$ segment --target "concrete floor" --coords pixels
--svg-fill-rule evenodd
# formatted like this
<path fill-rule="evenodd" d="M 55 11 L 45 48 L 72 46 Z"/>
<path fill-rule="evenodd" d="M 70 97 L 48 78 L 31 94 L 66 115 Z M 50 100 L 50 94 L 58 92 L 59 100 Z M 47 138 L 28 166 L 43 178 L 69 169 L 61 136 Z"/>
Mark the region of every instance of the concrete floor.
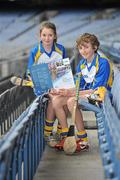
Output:
<path fill-rule="evenodd" d="M 89 151 L 85 152 L 80 152 L 79 154 L 75 154 L 71 156 L 69 155 L 65 155 L 64 151 L 60 152 L 55 150 L 56 149 L 51 148 L 46 145 L 46 148 L 42 158 L 39 165 L 36 173 L 34 177 L 34 180 L 103 180 L 104 178 L 104 174 L 102 164 L 99 153 L 99 148 L 97 136 L 97 130 L 87 130 L 89 139 L 90 147 Z M 87 124 L 91 126 L 91 121 L 95 126 L 95 121 L 94 114 L 89 112 L 84 112 L 84 118 L 86 122 L 87 120 Z"/>

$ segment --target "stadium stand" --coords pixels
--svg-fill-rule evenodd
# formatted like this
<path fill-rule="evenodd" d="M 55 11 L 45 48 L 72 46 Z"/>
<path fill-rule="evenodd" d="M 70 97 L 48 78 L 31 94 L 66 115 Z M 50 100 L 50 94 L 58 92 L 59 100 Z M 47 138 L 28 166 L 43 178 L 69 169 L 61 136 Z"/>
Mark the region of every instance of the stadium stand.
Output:
<path fill-rule="evenodd" d="M 6 13 L 0 12 L 0 76 L 3 77 L 4 67 L 8 67 L 6 76 L 12 73 L 23 74 L 26 69 L 27 62 L 30 48 L 38 41 L 38 34 L 40 22 L 43 20 L 50 20 L 56 24 L 58 31 L 58 38 L 60 43 L 64 44 L 67 49 L 73 49 L 75 44 L 75 39 L 81 34 L 85 32 L 95 33 L 100 40 L 102 49 L 112 58 L 109 59 L 117 59 L 117 63 L 120 63 L 120 34 L 119 36 L 120 26 L 119 21 L 120 13 L 119 9 L 103 10 L 92 10 L 68 11 L 61 10 L 53 13 L 33 11 L 29 12 L 16 12 L 12 13 L 4 12 Z M 0 145 L 0 179 L 15 179 L 16 177 L 19 179 L 33 179 L 37 167 L 43 153 L 44 147 L 43 129 L 45 114 L 46 113 L 47 99 L 45 96 L 41 96 L 35 99 L 35 97 L 32 90 L 21 87 L 16 87 L 6 86 L 6 88 L 1 89 L 0 102 L 0 130 L 1 134 Z M 112 89 L 112 100 L 107 94 L 102 108 L 100 108 L 90 104 L 86 104 L 86 102 L 79 101 L 79 103 L 95 113 L 98 130 L 98 135 L 101 158 L 102 159 L 105 175 L 105 179 L 120 180 L 120 175 L 119 171 L 120 163 L 120 144 L 119 140 L 120 124 L 120 95 L 119 91 L 120 79 L 120 73 L 116 70 L 114 82 Z M 6 85 L 2 82 L 0 86 Z M 71 50 L 70 56 L 73 55 Z"/>
<path fill-rule="evenodd" d="M 20 58 L 26 54 L 28 56 L 30 48 L 38 41 L 39 31 L 39 25 L 42 19 L 48 19 L 56 24 L 58 31 L 59 42 L 65 45 L 66 48 L 73 48 L 75 41 L 75 40 L 79 35 L 80 34 L 86 32 L 95 33 L 101 41 L 101 45 L 103 45 L 109 48 L 115 48 L 116 50 L 116 41 L 117 43 L 117 49 L 119 50 L 120 45 L 119 40 L 120 39 L 119 32 L 119 18 L 120 14 L 119 9 L 112 9 L 109 14 L 107 10 L 103 10 L 100 16 L 100 10 L 84 10 L 68 11 L 66 12 L 62 10 L 56 13 L 53 14 L 55 14 L 52 18 L 50 14 L 50 13 L 30 12 L 19 12 L 11 14 L 8 19 L 7 17 L 9 13 L 0 14 L 1 20 L 2 18 L 4 19 L 0 21 L 1 22 L 0 39 L 1 37 L 0 50 L 0 59 L 14 59 L 16 60 Z M 4 21 L 6 23 L 1 23 Z M 104 15 L 107 14 L 107 17 Z M 7 53 L 6 51 L 7 48 Z"/>

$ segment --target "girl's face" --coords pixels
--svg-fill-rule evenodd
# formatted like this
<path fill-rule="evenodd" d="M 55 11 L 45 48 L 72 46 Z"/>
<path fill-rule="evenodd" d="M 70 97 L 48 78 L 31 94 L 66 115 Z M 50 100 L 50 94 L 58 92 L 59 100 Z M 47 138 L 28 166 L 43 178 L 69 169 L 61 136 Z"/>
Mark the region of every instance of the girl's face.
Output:
<path fill-rule="evenodd" d="M 83 58 L 88 59 L 86 60 L 91 61 L 94 56 L 96 48 L 93 48 L 92 44 L 90 42 L 86 43 L 88 42 L 84 42 L 81 46 L 80 44 L 78 48 L 79 50 L 79 52 Z"/>
<path fill-rule="evenodd" d="M 52 46 L 56 37 L 53 30 L 49 28 L 43 28 L 40 34 L 40 38 L 43 44 L 43 46 Z"/>

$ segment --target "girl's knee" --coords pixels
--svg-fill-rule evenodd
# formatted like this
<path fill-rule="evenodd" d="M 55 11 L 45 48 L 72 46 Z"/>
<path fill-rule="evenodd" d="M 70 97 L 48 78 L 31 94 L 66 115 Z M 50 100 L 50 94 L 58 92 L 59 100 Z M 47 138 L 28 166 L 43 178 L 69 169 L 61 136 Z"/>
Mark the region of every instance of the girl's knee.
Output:
<path fill-rule="evenodd" d="M 52 101 L 52 105 L 54 109 L 59 108 L 61 105 L 62 107 L 61 100 L 58 98 L 53 98 Z"/>

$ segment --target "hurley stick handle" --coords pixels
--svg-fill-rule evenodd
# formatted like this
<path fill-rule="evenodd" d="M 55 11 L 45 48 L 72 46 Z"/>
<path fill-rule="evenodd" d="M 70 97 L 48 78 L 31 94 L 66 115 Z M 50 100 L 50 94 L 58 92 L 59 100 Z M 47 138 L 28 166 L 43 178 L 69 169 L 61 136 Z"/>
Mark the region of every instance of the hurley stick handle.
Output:
<path fill-rule="evenodd" d="M 79 89 L 80 77 L 78 77 L 78 79 L 76 81 L 76 92 L 75 101 L 77 102 L 78 101 L 79 93 Z"/>
<path fill-rule="evenodd" d="M 75 120 L 76 112 L 77 104 L 79 96 L 79 89 L 80 79 L 80 75 L 79 75 L 76 81 L 76 92 L 74 105 L 72 113 L 72 124 L 74 125 L 75 124 Z"/>

